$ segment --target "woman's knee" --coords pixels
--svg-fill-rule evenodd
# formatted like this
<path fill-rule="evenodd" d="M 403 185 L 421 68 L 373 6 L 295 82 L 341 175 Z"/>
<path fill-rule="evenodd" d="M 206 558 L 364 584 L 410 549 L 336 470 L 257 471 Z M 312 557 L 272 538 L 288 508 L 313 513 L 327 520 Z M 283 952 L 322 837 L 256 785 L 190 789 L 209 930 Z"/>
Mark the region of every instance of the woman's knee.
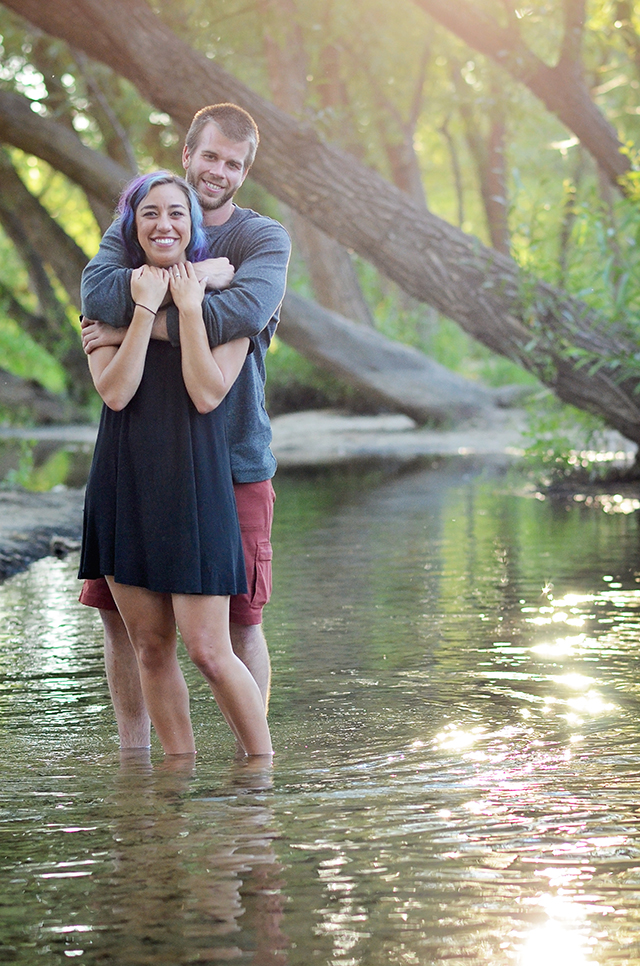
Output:
<path fill-rule="evenodd" d="M 144 669 L 151 671 L 160 669 L 168 661 L 173 661 L 175 657 L 177 644 L 175 634 L 171 632 L 161 632 L 145 627 L 130 629 L 130 635 L 139 665 Z"/>
<path fill-rule="evenodd" d="M 223 681 L 229 669 L 229 661 L 233 659 L 230 642 L 228 646 L 224 645 L 218 646 L 206 638 L 194 641 L 185 642 L 189 656 L 194 665 L 205 677 L 209 681 L 214 684 L 219 681 Z"/>

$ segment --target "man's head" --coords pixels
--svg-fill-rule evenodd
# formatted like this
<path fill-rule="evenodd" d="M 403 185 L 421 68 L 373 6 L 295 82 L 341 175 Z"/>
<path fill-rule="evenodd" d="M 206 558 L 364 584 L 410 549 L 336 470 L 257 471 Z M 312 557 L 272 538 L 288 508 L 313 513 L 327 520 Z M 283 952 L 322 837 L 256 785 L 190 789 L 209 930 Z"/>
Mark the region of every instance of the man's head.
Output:
<path fill-rule="evenodd" d="M 242 184 L 254 160 L 259 140 L 258 128 L 250 115 L 240 107 L 232 104 L 218 104 L 203 108 L 195 116 L 186 137 L 182 160 L 187 180 L 197 191 L 207 224 L 221 224 L 231 215 L 233 196 Z"/>

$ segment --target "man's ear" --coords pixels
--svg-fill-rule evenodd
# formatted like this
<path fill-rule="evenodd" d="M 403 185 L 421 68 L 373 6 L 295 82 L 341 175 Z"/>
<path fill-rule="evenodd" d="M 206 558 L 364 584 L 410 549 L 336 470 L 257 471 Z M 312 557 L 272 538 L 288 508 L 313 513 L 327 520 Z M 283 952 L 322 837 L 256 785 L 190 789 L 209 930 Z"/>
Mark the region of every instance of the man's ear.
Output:
<path fill-rule="evenodd" d="M 188 149 L 185 143 L 182 152 L 182 165 L 184 170 L 188 169 L 190 157 Z"/>

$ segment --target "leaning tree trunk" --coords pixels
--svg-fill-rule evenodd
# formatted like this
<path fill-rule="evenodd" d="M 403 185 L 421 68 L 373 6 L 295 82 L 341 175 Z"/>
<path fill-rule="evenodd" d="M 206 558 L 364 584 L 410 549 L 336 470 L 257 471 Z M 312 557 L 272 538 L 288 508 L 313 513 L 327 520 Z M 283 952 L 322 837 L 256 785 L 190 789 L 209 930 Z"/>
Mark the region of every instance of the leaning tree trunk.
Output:
<path fill-rule="evenodd" d="M 30 194 L 15 171 L 6 153 L 0 147 L 0 222 L 18 250 L 26 266 L 39 302 L 40 312 L 29 316 L 29 331 L 31 336 L 57 359 L 65 370 L 71 396 L 78 401 L 85 400 L 93 390 L 93 385 L 77 332 L 70 323 L 64 306 L 57 298 L 45 266 L 54 272 L 66 290 L 72 304 L 79 304 L 81 270 L 86 263 L 86 255 L 48 213 L 36 198 Z"/>
<path fill-rule="evenodd" d="M 288 225 L 294 246 L 301 254 L 309 275 L 315 298 L 325 308 L 358 322 L 373 326 L 373 318 L 361 288 L 353 262 L 348 251 L 336 241 L 294 210 L 288 210 Z M 265 30 L 264 47 L 271 91 L 274 103 L 293 116 L 302 116 L 305 107 L 306 77 L 309 71 L 303 36 L 297 18 L 297 7 L 291 0 L 267 0 L 280 30 L 278 38 Z"/>
<path fill-rule="evenodd" d="M 601 361 L 613 355 L 631 356 L 633 350 L 606 328 L 606 322 L 582 303 L 530 277 L 510 260 L 428 212 L 417 210 L 402 192 L 343 152 L 321 142 L 313 130 L 303 127 L 176 37 L 143 0 L 55 0 L 5 0 L 5 4 L 34 24 L 105 62 L 136 85 L 140 93 L 184 129 L 204 100 L 235 101 L 252 113 L 260 127 L 262 142 L 253 171 L 257 181 L 331 235 L 366 258 L 410 294 L 458 322 L 472 336 L 535 373 L 565 401 L 598 414 L 632 441 L 640 442 L 640 398 L 636 394 L 637 378 L 621 383 L 617 367 Z"/>

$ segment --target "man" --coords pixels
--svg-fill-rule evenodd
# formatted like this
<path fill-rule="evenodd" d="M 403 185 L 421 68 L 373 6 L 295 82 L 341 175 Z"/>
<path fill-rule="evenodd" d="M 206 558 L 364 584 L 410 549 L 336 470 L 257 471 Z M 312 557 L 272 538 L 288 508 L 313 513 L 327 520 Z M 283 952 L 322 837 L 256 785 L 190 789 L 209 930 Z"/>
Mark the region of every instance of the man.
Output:
<path fill-rule="evenodd" d="M 227 398 L 227 425 L 233 477 L 250 592 L 230 600 L 230 632 L 234 650 L 253 674 L 268 707 L 271 665 L 262 627 L 262 610 L 271 593 L 271 526 L 275 496 L 271 482 L 277 464 L 270 449 L 271 429 L 264 403 L 265 356 L 278 323 L 290 252 L 290 240 L 284 228 L 273 220 L 237 206 L 232 199 L 244 181 L 253 162 L 259 140 L 258 128 L 249 114 L 234 104 L 218 104 L 204 108 L 195 115 L 186 137 L 182 158 L 186 179 L 198 192 L 210 247 L 210 259 L 197 265 L 198 276 L 220 285 L 233 278 L 228 288 L 206 292 L 202 311 L 211 347 L 244 336 L 251 338 L 254 347 Z M 105 631 L 105 665 L 122 748 L 144 747 L 150 744 L 150 725 L 140 687 L 136 660 L 125 628 L 105 581 L 86 581 L 79 600 L 99 608 Z M 123 339 L 122 318 L 131 318 L 130 271 L 116 223 L 106 231 L 98 253 L 84 271 L 82 280 L 83 344 L 88 355 L 99 345 L 117 344 Z M 153 336 L 179 344 L 177 309 L 170 304 L 156 319 Z M 211 260 L 225 256 L 230 264 L 226 272 Z"/>

